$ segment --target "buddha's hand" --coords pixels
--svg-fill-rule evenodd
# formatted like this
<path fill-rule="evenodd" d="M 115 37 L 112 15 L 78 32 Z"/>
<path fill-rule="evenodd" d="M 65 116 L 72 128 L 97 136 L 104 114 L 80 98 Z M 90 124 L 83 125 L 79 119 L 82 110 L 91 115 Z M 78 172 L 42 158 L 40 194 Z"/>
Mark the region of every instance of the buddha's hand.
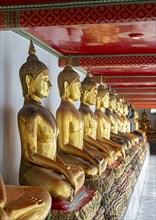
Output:
<path fill-rule="evenodd" d="M 99 157 L 101 156 L 96 156 L 95 158 L 97 162 L 98 173 L 100 177 L 102 173 L 106 168 L 106 164 L 105 166 L 106 163 L 104 159 L 105 158 Z"/>
<path fill-rule="evenodd" d="M 0 207 L 0 219 L 3 220 L 11 220 L 5 211 L 5 210 Z"/>
<path fill-rule="evenodd" d="M 70 170 L 70 166 L 69 165 L 65 165 L 68 170 Z"/>
<path fill-rule="evenodd" d="M 66 169 L 66 173 L 67 175 L 66 176 L 68 179 L 70 183 L 74 190 L 71 191 L 73 191 L 73 195 L 75 195 L 79 188 L 79 185 L 77 180 L 76 175 L 75 176 L 71 170 L 70 171 L 70 166 L 67 166 Z"/>
<path fill-rule="evenodd" d="M 123 157 L 124 159 L 125 157 L 125 150 L 126 149 L 122 148 L 122 152 L 121 150 Z"/>

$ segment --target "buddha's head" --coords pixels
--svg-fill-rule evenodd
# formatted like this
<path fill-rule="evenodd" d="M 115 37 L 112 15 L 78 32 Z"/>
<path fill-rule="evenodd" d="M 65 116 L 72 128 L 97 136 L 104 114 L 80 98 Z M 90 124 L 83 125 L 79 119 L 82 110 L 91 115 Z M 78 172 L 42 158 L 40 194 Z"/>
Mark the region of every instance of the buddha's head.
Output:
<path fill-rule="evenodd" d="M 110 109 L 115 110 L 116 110 L 117 98 L 117 96 L 112 92 L 111 91 L 109 95 L 110 99 L 110 106 L 109 104 Z"/>
<path fill-rule="evenodd" d="M 147 114 L 145 110 L 144 110 L 142 114 L 142 117 L 145 122 L 147 119 Z"/>
<path fill-rule="evenodd" d="M 128 103 L 127 100 L 124 99 L 123 102 L 123 113 L 126 117 L 128 115 L 129 111 L 128 107 Z"/>
<path fill-rule="evenodd" d="M 117 97 L 116 108 L 117 111 L 120 115 L 122 112 L 122 105 L 121 101 L 119 97 Z"/>
<path fill-rule="evenodd" d="M 80 78 L 79 74 L 75 71 L 74 71 L 72 67 L 67 65 L 59 74 L 57 79 L 58 85 L 60 96 L 62 99 L 75 101 L 80 100 L 81 92 L 81 87 Z"/>
<path fill-rule="evenodd" d="M 129 117 L 133 119 L 134 117 L 134 108 L 131 102 L 128 106 L 129 112 Z"/>
<path fill-rule="evenodd" d="M 40 99 L 48 96 L 49 92 L 49 90 L 52 86 L 49 80 L 49 71 L 47 67 L 43 62 L 39 61 L 38 57 L 35 55 L 36 51 L 32 42 L 30 40 L 29 55 L 26 62 L 22 65 L 19 71 L 20 79 L 22 87 L 23 92 L 23 96 L 28 99 L 34 97 L 35 100 Z"/>
<path fill-rule="evenodd" d="M 103 108 L 108 108 L 109 106 L 109 94 L 108 87 L 104 84 L 101 82 L 98 87 L 97 90 L 97 97 L 96 99 L 97 105 L 101 105 L 99 106 Z"/>
<path fill-rule="evenodd" d="M 120 114 L 123 114 L 123 102 L 121 98 L 119 100 L 120 110 Z"/>
<path fill-rule="evenodd" d="M 89 75 L 88 73 L 87 75 L 81 83 L 82 92 L 81 95 L 81 101 L 83 104 L 90 105 L 95 105 L 96 101 L 97 89 L 96 84 L 93 80 Z"/>
<path fill-rule="evenodd" d="M 139 118 L 139 114 L 137 110 L 134 110 L 134 118 L 137 119 Z"/>

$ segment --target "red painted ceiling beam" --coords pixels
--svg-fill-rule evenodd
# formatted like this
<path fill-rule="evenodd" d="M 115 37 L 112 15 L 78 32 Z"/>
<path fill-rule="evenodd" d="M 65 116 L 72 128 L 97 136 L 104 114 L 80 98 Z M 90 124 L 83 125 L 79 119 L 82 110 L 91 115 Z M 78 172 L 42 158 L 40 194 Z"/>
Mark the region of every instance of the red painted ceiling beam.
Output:
<path fill-rule="evenodd" d="M 136 95 L 132 94 L 134 95 L 130 94 L 128 94 L 125 96 L 129 99 L 137 99 L 142 100 L 142 99 L 146 100 L 144 99 L 152 100 L 156 101 L 156 94 L 154 95 L 155 94 L 151 95 L 147 94 L 146 95 L 140 94 Z M 122 97 L 121 93 L 120 95 L 117 96 Z"/>
<path fill-rule="evenodd" d="M 138 100 L 140 99 L 136 100 L 128 99 L 130 102 L 130 100 L 134 103 L 142 103 L 155 104 L 156 106 L 156 100 L 150 101 L 152 100 Z"/>
<path fill-rule="evenodd" d="M 147 109 L 156 108 L 156 104 L 150 104 L 146 103 L 142 104 L 138 103 L 134 103 L 133 105 L 135 109 L 136 108 Z"/>
<path fill-rule="evenodd" d="M 151 65 L 156 65 L 156 55 L 150 56 L 145 55 L 143 56 L 110 56 L 100 57 L 100 54 L 99 57 L 63 57 L 59 58 L 59 67 L 65 67 L 69 62 L 71 66 L 75 67 L 79 66 L 88 68 L 89 67 L 95 67 L 99 66 L 103 67 L 116 66 L 132 66 Z M 93 72 L 92 74 L 94 74 Z M 156 71 L 155 72 L 156 74 Z"/>
<path fill-rule="evenodd" d="M 116 23 L 123 22 L 132 22 L 137 21 L 135 22 L 144 21 L 154 21 L 156 17 L 155 12 L 156 3 L 139 3 L 137 4 L 132 4 L 110 5 L 106 5 L 77 7 L 63 8 L 50 8 L 50 5 L 46 10 L 45 8 L 39 9 L 29 9 L 28 6 L 25 10 L 23 6 L 23 8 L 18 10 L 11 8 L 10 10 L 5 8 L 1 7 L 0 18 L 0 28 L 28 27 L 51 26 L 62 26 L 88 24 Z"/>
<path fill-rule="evenodd" d="M 139 95 L 143 94 L 147 94 L 156 95 L 156 86 L 155 88 L 151 88 L 147 87 L 137 88 L 138 87 L 131 89 L 133 88 L 126 87 L 128 88 L 115 87 L 115 91 L 119 94 L 139 94 Z"/>
<path fill-rule="evenodd" d="M 148 86 L 152 87 L 152 86 L 156 87 L 156 76 L 154 77 L 141 77 L 143 76 L 137 77 L 132 77 L 124 76 L 126 77 L 121 77 L 117 76 L 119 77 L 108 77 L 104 78 L 104 82 L 107 84 L 112 86 L 113 87 L 121 86 L 125 87 L 130 86 L 135 87 Z M 100 83 L 101 79 L 100 77 L 93 77 L 93 78 L 96 83 Z"/>

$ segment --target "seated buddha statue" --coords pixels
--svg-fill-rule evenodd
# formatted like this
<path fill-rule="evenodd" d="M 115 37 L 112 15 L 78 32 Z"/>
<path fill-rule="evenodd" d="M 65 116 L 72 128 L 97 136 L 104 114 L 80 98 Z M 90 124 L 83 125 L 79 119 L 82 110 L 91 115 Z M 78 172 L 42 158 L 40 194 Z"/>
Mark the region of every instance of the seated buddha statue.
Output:
<path fill-rule="evenodd" d="M 124 99 L 126 98 L 123 98 L 121 107 L 120 112 L 121 112 L 121 116 L 123 119 L 125 123 L 125 136 L 130 138 L 128 139 L 130 140 L 131 138 L 131 142 L 133 145 L 136 141 L 137 144 L 139 141 L 139 137 L 138 139 L 137 135 L 133 134 L 131 131 L 131 122 L 128 116 L 129 114 L 129 109 L 130 111 L 129 106 L 127 100 Z"/>
<path fill-rule="evenodd" d="M 138 122 L 139 115 L 137 110 L 135 108 L 134 110 L 134 120 L 135 126 L 135 130 L 139 130 L 139 120 Z"/>
<path fill-rule="evenodd" d="M 104 158 L 107 162 L 108 164 L 112 164 L 117 158 L 118 157 L 116 152 L 118 152 L 118 149 L 114 149 L 109 145 L 105 142 L 103 140 L 97 139 L 97 121 L 96 116 L 93 111 L 92 112 L 91 106 L 95 105 L 96 101 L 97 89 L 96 84 L 88 74 L 85 78 L 81 83 L 82 90 L 81 97 L 81 104 L 79 109 L 82 115 L 84 126 L 84 145 L 85 149 L 92 153 L 94 156 L 94 154 L 100 152 L 100 154 L 105 153 Z M 110 160 L 109 156 L 112 159 Z M 96 148 L 96 152 L 95 151 Z"/>
<path fill-rule="evenodd" d="M 20 71 L 20 78 L 23 91 L 24 103 L 18 114 L 18 124 L 20 136 L 22 152 L 21 159 L 19 176 L 20 184 L 23 185 L 39 186 L 48 191 L 53 198 L 59 200 L 67 200 L 72 201 L 73 197 L 77 192 L 83 185 L 85 177 L 84 171 L 80 168 L 75 166 L 66 165 L 57 154 L 57 140 L 58 130 L 57 125 L 55 119 L 50 111 L 41 104 L 41 100 L 47 97 L 52 86 L 50 80 L 49 75 L 49 71 L 46 65 L 39 60 L 35 53 L 36 51 L 31 41 L 29 51 L 29 55 L 26 62 L 21 66 Z"/>
<path fill-rule="evenodd" d="M 106 110 L 106 114 L 108 117 L 110 121 L 111 125 L 111 132 L 115 134 L 118 134 L 118 122 L 116 117 L 113 112 L 114 110 L 115 108 L 116 110 L 116 96 L 111 92 L 113 91 L 109 91 L 109 105 L 107 109 Z"/>
<path fill-rule="evenodd" d="M 121 115 L 125 123 L 125 132 L 129 132 L 131 131 L 130 127 L 131 129 L 130 122 L 130 121 L 127 116 L 129 112 L 127 100 L 126 102 L 125 97 L 122 102 L 121 109 L 120 109 L 121 111 Z"/>
<path fill-rule="evenodd" d="M 148 134 L 156 133 L 156 129 L 155 131 L 152 127 L 152 124 L 150 120 L 148 119 L 147 118 L 147 114 L 145 110 L 142 112 L 142 118 L 143 119 L 139 120 L 139 128 L 144 131 Z"/>
<path fill-rule="evenodd" d="M 127 141 L 128 140 L 124 137 L 120 135 L 122 134 L 118 134 L 119 130 L 119 127 L 125 127 L 123 126 L 119 126 L 119 120 L 114 113 L 115 109 L 116 111 L 117 100 L 117 96 L 112 92 L 113 91 L 109 89 L 109 105 L 105 112 L 109 120 L 110 120 L 111 126 L 110 139 L 121 145 L 122 145 L 126 148 L 128 144 Z"/>
<path fill-rule="evenodd" d="M 134 109 L 133 105 L 130 103 L 128 107 L 129 111 L 128 109 L 129 112 L 127 116 L 130 121 L 130 125 L 131 125 L 130 127 L 131 133 L 139 137 L 140 140 L 143 140 L 143 137 L 145 141 L 146 137 L 145 139 L 146 134 L 145 132 L 139 129 L 139 123 L 137 118 L 138 116 L 137 117 L 138 112 Z"/>
<path fill-rule="evenodd" d="M 29 220 L 38 219 L 43 220 L 46 218 L 51 207 L 51 198 L 49 193 L 43 189 L 42 189 L 38 187 L 26 186 L 22 186 L 4 185 L 3 179 L 2 178 L 0 174 L 0 219 L 3 220 Z"/>
<path fill-rule="evenodd" d="M 132 133 L 135 129 L 136 131 L 136 126 L 135 128 L 136 124 L 134 120 L 134 108 L 132 104 L 133 103 L 130 103 L 128 109 L 129 107 L 129 111 L 128 118 L 129 118 L 131 127 L 130 128 L 130 129 Z"/>
<path fill-rule="evenodd" d="M 139 126 L 139 120 L 138 122 L 139 114 L 138 112 L 135 108 L 134 110 L 134 116 L 133 120 L 135 125 L 135 129 L 134 132 L 136 133 L 140 132 L 138 133 L 141 134 L 145 139 L 146 135 L 146 132 L 140 129 Z"/>
<path fill-rule="evenodd" d="M 124 150 L 123 146 L 120 145 L 111 140 L 110 141 L 111 123 L 109 119 L 105 113 L 106 108 L 110 107 L 109 106 L 109 94 L 108 87 L 104 84 L 101 82 L 98 87 L 97 90 L 96 107 L 95 113 L 97 122 L 97 139 L 101 140 L 105 143 L 109 145 L 114 149 L 118 149 L 122 154 L 124 154 Z"/>
<path fill-rule="evenodd" d="M 130 138 L 128 134 L 127 132 L 126 134 L 126 125 L 125 121 L 122 116 L 123 112 L 122 104 L 122 100 L 118 98 L 117 94 L 116 97 L 116 109 L 115 107 L 113 111 L 115 116 L 116 116 L 118 123 L 118 134 L 120 134 L 120 135 L 125 137 L 129 139 Z M 128 118 L 128 120 L 130 124 L 130 120 Z"/>
<path fill-rule="evenodd" d="M 81 92 L 81 87 L 80 78 L 77 72 L 73 70 L 71 66 L 67 66 L 58 74 L 58 86 L 61 99 L 60 105 L 56 113 L 56 118 L 59 130 L 58 139 L 58 154 L 67 164 L 71 164 L 79 166 L 84 170 L 87 179 L 93 179 L 100 175 L 102 171 L 105 166 L 102 159 L 99 160 L 91 155 L 84 149 L 83 144 L 83 123 L 81 113 L 76 109 L 75 105 L 74 105 L 76 101 L 80 100 Z"/>

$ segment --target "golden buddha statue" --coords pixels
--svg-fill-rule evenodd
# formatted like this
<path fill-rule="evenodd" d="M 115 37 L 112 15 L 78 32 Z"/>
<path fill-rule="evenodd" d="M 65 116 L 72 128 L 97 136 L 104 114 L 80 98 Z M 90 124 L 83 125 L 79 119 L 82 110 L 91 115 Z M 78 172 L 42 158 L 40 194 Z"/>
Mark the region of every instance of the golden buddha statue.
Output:
<path fill-rule="evenodd" d="M 127 119 L 125 123 L 125 119 L 123 117 L 122 118 L 123 114 L 124 109 L 123 111 L 122 99 L 119 99 L 117 95 L 116 96 L 116 107 L 113 112 L 114 112 L 115 117 L 116 116 L 118 123 L 118 134 L 121 134 L 121 136 L 124 136 L 128 138 L 128 137 L 127 133 L 125 136 L 125 133 L 129 132 L 127 131 L 126 130 L 126 124 L 127 122 L 129 126 L 130 124 L 130 122 L 128 118 L 125 118 Z"/>
<path fill-rule="evenodd" d="M 124 134 L 126 123 L 122 117 L 117 113 L 116 108 L 117 110 L 117 103 L 118 99 L 117 96 L 114 91 L 112 91 L 109 87 L 109 93 L 110 101 L 109 106 L 106 110 L 106 114 L 108 117 L 111 123 L 111 128 L 110 139 L 115 142 L 123 146 L 124 146 L 125 150 L 128 146 L 130 146 L 131 139 Z M 120 105 L 121 108 L 121 104 L 118 106 L 118 109 Z M 129 120 L 128 121 L 129 123 Z"/>
<path fill-rule="evenodd" d="M 134 110 L 134 120 L 135 126 L 135 130 L 139 130 L 139 120 L 138 122 L 139 115 L 137 110 L 135 108 Z"/>
<path fill-rule="evenodd" d="M 3 220 L 31 220 L 38 219 L 43 220 L 46 218 L 51 207 L 51 198 L 49 193 L 43 189 L 39 188 L 40 187 L 26 186 L 22 186 L 4 185 L 4 183 L 1 176 L 0 177 L 0 219 Z"/>
<path fill-rule="evenodd" d="M 103 156 L 106 161 L 109 165 L 116 161 L 118 156 L 117 153 L 120 150 L 116 149 L 113 149 L 112 146 L 108 145 L 109 144 L 103 141 L 105 140 L 99 139 L 97 137 L 97 120 L 96 116 L 90 107 L 96 103 L 97 89 L 95 82 L 92 79 L 88 74 L 86 78 L 81 82 L 82 91 L 81 98 L 81 104 L 79 109 L 82 115 L 84 124 L 84 148 L 93 154 L 97 153 L 102 156 L 102 153 L 106 153 Z"/>
<path fill-rule="evenodd" d="M 116 95 L 112 92 L 111 88 L 109 86 L 109 102 L 108 106 L 105 107 L 107 107 L 105 113 L 107 116 L 110 122 L 110 139 L 114 141 L 115 139 L 115 141 L 119 140 L 123 140 L 122 139 L 118 134 L 119 126 L 118 120 L 114 113 L 114 111 L 116 108 L 117 99 Z"/>
<path fill-rule="evenodd" d="M 111 123 L 109 119 L 105 113 L 106 108 L 110 107 L 109 106 L 109 94 L 108 87 L 104 84 L 101 81 L 97 89 L 96 107 L 95 113 L 97 121 L 97 139 L 98 139 L 111 146 L 113 149 L 118 150 L 118 155 L 121 155 L 120 152 L 124 155 L 125 152 L 123 146 L 120 145 L 111 140 L 110 139 L 111 127 Z"/>
<path fill-rule="evenodd" d="M 123 119 L 125 123 L 125 134 L 122 134 L 129 140 L 130 140 L 133 145 L 134 145 L 134 144 L 139 142 L 139 139 L 137 135 L 131 132 L 131 123 L 129 117 L 128 119 L 129 112 L 129 108 L 127 100 L 124 98 L 122 99 L 121 112 L 121 116 Z"/>
<path fill-rule="evenodd" d="M 122 103 L 122 108 L 121 106 L 122 110 L 122 115 L 121 115 L 125 123 L 125 132 L 130 132 L 130 122 L 128 118 L 127 119 L 128 111 L 128 104 L 125 99 L 124 99 Z"/>
<path fill-rule="evenodd" d="M 134 116 L 133 120 L 135 124 L 135 128 L 134 132 L 137 133 L 138 132 L 140 134 L 146 139 L 146 132 L 140 129 L 139 126 L 139 122 L 138 117 L 139 119 L 139 114 L 137 110 L 135 108 L 134 111 Z"/>
<path fill-rule="evenodd" d="M 55 119 L 50 111 L 41 104 L 42 99 L 48 96 L 50 88 L 52 87 L 49 77 L 49 71 L 46 65 L 40 61 L 38 59 L 34 52 L 36 52 L 32 43 L 30 43 L 29 54 L 26 63 L 23 64 L 20 69 L 20 78 L 23 91 L 24 100 L 24 104 L 18 114 L 18 123 L 21 142 L 22 151 L 20 169 L 19 177 L 21 185 L 26 185 L 39 186 L 43 188 L 49 192 L 54 199 L 61 200 L 68 200 L 72 201 L 73 197 L 82 186 L 84 182 L 85 177 L 84 172 L 81 168 L 68 165 L 65 164 L 57 154 L 57 140 L 58 130 Z"/>
<path fill-rule="evenodd" d="M 109 146 L 105 146 L 100 140 L 97 140 L 97 124 L 96 117 L 94 113 L 91 109 L 90 107 L 93 105 L 95 105 L 97 92 L 97 88 L 96 85 L 92 79 L 89 75 L 89 73 L 88 73 L 84 80 L 81 83 L 82 90 L 81 97 L 81 102 L 80 107 L 79 109 L 82 115 L 84 126 L 84 146 L 87 151 L 88 149 L 88 152 L 92 152 L 94 156 L 93 150 L 97 150 L 95 151 L 101 153 L 103 152 L 104 153 L 104 157 L 107 162 L 107 163 L 111 163 L 113 161 L 109 159 L 114 157 L 111 155 L 114 153 L 112 149 L 110 148 L 109 150 Z"/>
<path fill-rule="evenodd" d="M 109 94 L 109 106 L 106 111 L 106 113 L 110 121 L 111 125 L 111 132 L 115 134 L 118 134 L 118 122 L 116 117 L 113 112 L 116 108 L 116 104 L 117 100 L 116 99 L 116 95 L 114 94 L 110 91 Z"/>
<path fill-rule="evenodd" d="M 148 119 L 147 118 L 147 114 L 145 110 L 142 112 L 142 118 L 143 119 L 139 120 L 139 128 L 144 131 L 148 134 L 151 134 L 154 133 L 152 134 L 156 133 L 156 129 L 155 131 L 152 127 L 152 124 L 150 120 Z"/>
<path fill-rule="evenodd" d="M 108 108 L 109 104 L 109 92 L 107 86 L 101 82 L 97 89 L 96 106 L 95 114 L 97 118 L 97 138 L 100 139 L 104 137 L 108 139 L 110 139 L 111 122 L 110 121 L 106 115 L 105 113 L 105 109 Z"/>
<path fill-rule="evenodd" d="M 138 116 L 139 118 L 138 113 L 134 108 L 131 102 L 128 107 L 128 112 L 129 110 L 127 117 L 130 121 L 131 126 L 131 130 L 130 128 L 132 134 L 134 134 L 140 137 L 140 139 L 141 139 L 146 136 L 146 133 L 142 130 L 139 129 L 139 125 L 138 118 Z"/>
<path fill-rule="evenodd" d="M 125 133 L 126 131 L 126 125 L 124 120 L 121 115 L 123 114 L 122 102 L 117 96 L 116 99 L 116 109 L 113 110 L 115 111 L 113 111 L 118 121 L 118 132 Z"/>
<path fill-rule="evenodd" d="M 100 175 L 103 164 L 102 158 L 100 161 L 89 154 L 83 147 L 83 123 L 81 114 L 74 105 L 76 101 L 80 100 L 81 92 L 81 87 L 80 78 L 77 72 L 73 70 L 71 66 L 66 66 L 63 71 L 60 72 L 58 76 L 58 86 L 60 94 L 61 100 L 60 106 L 57 110 L 56 114 L 56 118 L 59 130 L 58 139 L 58 147 L 59 145 L 58 152 L 59 156 L 68 164 L 71 164 L 79 166 L 84 170 L 87 178 L 95 178 L 98 174 Z"/>

